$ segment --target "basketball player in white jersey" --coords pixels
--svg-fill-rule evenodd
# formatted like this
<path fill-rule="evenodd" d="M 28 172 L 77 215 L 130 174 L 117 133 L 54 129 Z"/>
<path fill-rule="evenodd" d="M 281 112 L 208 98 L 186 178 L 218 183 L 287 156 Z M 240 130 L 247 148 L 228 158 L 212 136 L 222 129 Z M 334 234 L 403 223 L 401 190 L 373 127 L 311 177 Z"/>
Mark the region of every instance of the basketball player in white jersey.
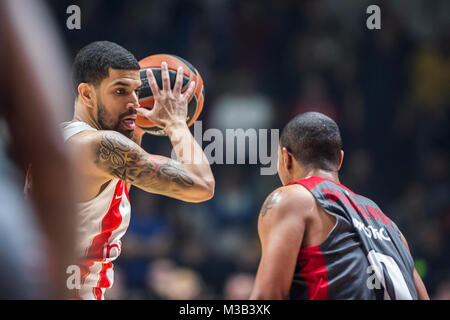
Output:
<path fill-rule="evenodd" d="M 187 106 L 187 99 L 194 89 L 196 83 L 191 82 L 186 92 L 181 93 L 182 73 L 178 70 L 175 86 L 171 89 L 167 64 L 162 63 L 162 88 L 159 88 L 152 72 L 148 72 L 148 77 L 155 100 L 155 105 L 151 111 L 139 108 L 138 95 L 141 84 L 138 62 L 130 52 L 115 43 L 103 41 L 92 43 L 82 49 L 76 56 L 73 67 L 73 77 L 76 93 L 75 110 L 73 120 L 63 124 L 64 141 L 74 157 L 82 187 L 78 199 L 77 250 L 81 259 L 79 265 L 81 269 L 81 287 L 77 292 L 77 298 L 86 299 L 104 299 L 105 289 L 113 285 L 113 261 L 119 256 L 121 249 L 121 239 L 129 225 L 130 215 L 130 202 L 128 192 L 130 186 L 134 185 L 148 192 L 167 196 L 189 202 L 200 202 L 208 200 L 213 196 L 215 182 L 208 161 L 201 148 L 195 141 L 186 124 Z M 165 130 L 177 154 L 177 161 L 161 156 L 151 155 L 140 147 L 141 139 L 144 131 L 136 126 L 135 122 L 138 112 Z M 200 161 L 193 162 L 185 159 L 187 154 Z"/>

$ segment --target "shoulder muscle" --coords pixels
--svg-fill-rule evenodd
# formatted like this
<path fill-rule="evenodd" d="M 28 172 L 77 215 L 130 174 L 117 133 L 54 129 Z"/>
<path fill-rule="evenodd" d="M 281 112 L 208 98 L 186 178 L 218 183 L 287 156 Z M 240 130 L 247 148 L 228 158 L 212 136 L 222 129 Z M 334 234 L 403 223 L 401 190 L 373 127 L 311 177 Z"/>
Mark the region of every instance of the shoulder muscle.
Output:
<path fill-rule="evenodd" d="M 315 203 L 313 196 L 304 187 L 294 185 L 290 186 L 281 187 L 272 192 L 266 199 L 261 209 L 259 218 L 258 227 L 261 238 L 274 233 L 276 229 L 280 226 L 286 231 L 291 231 L 294 233 L 298 233 L 299 229 L 304 230 L 305 221 L 307 217 L 312 211 L 314 209 Z"/>
<path fill-rule="evenodd" d="M 265 200 L 260 212 L 260 218 L 264 217 L 272 211 L 272 215 L 276 215 L 280 218 L 285 215 L 293 211 L 296 211 L 303 215 L 305 215 L 312 210 L 315 203 L 314 198 L 311 193 L 302 186 L 293 185 L 291 186 L 283 186 L 273 191 Z"/>

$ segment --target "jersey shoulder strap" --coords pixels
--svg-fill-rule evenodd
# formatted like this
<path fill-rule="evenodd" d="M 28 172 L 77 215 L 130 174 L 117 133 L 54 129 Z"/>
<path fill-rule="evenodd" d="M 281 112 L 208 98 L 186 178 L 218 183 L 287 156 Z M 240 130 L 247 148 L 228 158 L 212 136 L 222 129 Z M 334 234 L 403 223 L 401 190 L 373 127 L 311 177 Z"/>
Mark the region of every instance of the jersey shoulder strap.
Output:
<path fill-rule="evenodd" d="M 77 122 L 65 122 L 61 124 L 62 131 L 64 140 L 64 143 L 73 136 L 83 131 L 96 131 L 98 130 L 94 128 L 87 124 L 87 123 L 79 121 L 75 121 Z"/>

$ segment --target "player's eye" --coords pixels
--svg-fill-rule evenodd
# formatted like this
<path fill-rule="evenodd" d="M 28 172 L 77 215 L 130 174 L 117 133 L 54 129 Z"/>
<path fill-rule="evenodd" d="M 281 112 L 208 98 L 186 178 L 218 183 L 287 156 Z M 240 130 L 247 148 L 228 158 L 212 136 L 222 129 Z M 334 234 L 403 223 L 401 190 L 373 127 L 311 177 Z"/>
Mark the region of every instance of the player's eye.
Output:
<path fill-rule="evenodd" d="M 121 95 L 125 93 L 125 90 L 121 88 L 117 89 L 116 88 L 115 93 Z"/>

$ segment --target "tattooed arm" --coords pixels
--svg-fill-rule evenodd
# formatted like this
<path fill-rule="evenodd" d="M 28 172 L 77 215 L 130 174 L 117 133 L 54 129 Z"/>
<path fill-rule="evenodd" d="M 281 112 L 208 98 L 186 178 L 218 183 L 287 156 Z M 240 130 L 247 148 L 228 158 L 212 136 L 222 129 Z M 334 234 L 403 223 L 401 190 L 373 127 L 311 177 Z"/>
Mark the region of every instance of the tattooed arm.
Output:
<path fill-rule="evenodd" d="M 161 63 L 162 90 L 160 90 L 151 69 L 147 69 L 147 76 L 154 99 L 154 104 L 151 111 L 144 108 L 137 108 L 138 114 L 150 120 L 156 125 L 165 130 L 174 148 L 178 161 L 158 156 L 149 155 L 136 144 L 129 140 L 115 133 L 105 133 L 97 144 L 96 159 L 98 166 L 113 176 L 118 177 L 147 191 L 164 195 L 191 202 L 199 202 L 211 199 L 214 193 L 215 181 L 208 160 L 186 125 L 188 98 L 194 93 L 195 83 L 191 81 L 185 92 L 181 93 L 183 74 L 182 67 L 178 68 L 174 86 L 171 89 L 168 67 L 166 62 Z M 143 133 L 141 129 L 136 128 L 133 140 L 139 144 Z"/>
<path fill-rule="evenodd" d="M 103 131 L 98 134 L 94 144 L 94 153 L 96 166 L 109 176 L 119 178 L 148 192 L 164 195 L 185 201 L 192 202 L 199 202 L 207 200 L 212 197 L 212 191 L 209 182 L 199 175 L 188 170 L 180 163 L 169 158 L 149 154 L 135 143 L 118 132 L 112 131 Z"/>
<path fill-rule="evenodd" d="M 285 299 L 288 297 L 299 252 L 302 243 L 305 230 L 305 219 L 302 213 L 307 207 L 311 205 L 311 196 L 305 193 L 303 198 L 302 190 L 299 188 L 295 189 L 291 186 L 279 188 L 270 194 L 265 201 L 260 212 L 258 224 L 258 231 L 262 249 L 262 253 L 253 289 L 251 294 L 250 299 Z"/>

